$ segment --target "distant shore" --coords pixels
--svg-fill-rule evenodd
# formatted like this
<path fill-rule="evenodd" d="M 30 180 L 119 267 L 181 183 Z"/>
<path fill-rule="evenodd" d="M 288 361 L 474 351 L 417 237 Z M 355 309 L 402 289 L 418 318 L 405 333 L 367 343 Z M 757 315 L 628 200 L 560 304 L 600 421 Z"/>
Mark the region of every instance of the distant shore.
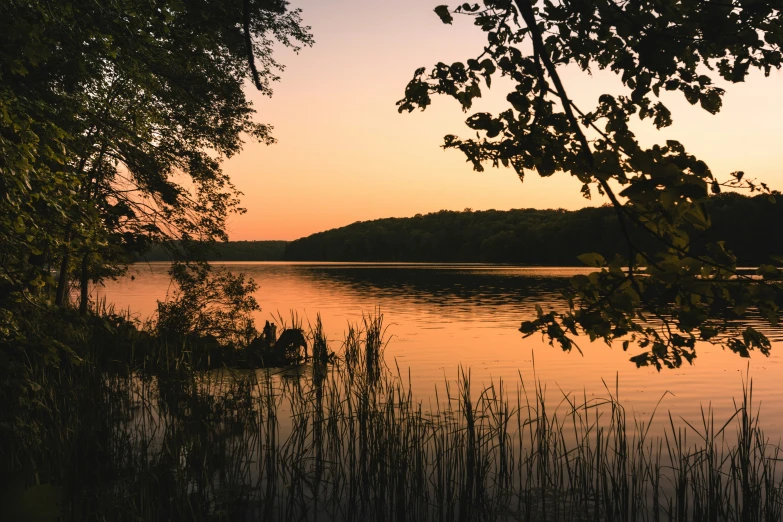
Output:
<path fill-rule="evenodd" d="M 536 209 L 442 211 L 405 218 L 389 218 L 360 222 L 310 235 L 293 241 L 232 241 L 214 244 L 202 253 L 208 261 L 273 261 L 479 263 L 556 267 L 583 266 L 577 256 L 595 251 L 607 259 L 627 255 L 627 243 L 619 227 L 614 208 L 605 206 L 569 211 L 561 209 L 540 210 Z M 783 205 L 777 205 L 766 196 L 749 197 L 734 193 L 711 197 L 707 204 L 713 227 L 695 240 L 691 248 L 698 253 L 708 241 L 724 241 L 741 266 L 757 266 L 775 256 L 783 255 L 783 236 L 769 233 L 783 226 Z M 137 261 L 170 261 L 171 257 L 167 249 L 159 244 Z M 650 243 L 648 235 L 630 230 L 638 244 Z"/>

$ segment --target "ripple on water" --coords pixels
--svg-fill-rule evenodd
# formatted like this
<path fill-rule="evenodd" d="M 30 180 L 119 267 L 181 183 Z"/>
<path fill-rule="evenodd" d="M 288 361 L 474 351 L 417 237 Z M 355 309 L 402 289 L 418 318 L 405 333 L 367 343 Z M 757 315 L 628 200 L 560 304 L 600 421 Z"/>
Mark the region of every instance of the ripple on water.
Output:
<path fill-rule="evenodd" d="M 564 393 L 597 396 L 615 391 L 615 378 L 619 383 L 619 398 L 629 412 L 648 417 L 663 396 L 662 409 L 693 421 L 700 419 L 700 407 L 712 404 L 718 420 L 727 418 L 733 411 L 733 398 L 741 399 L 743 379 L 752 378 L 755 403 L 762 405 L 762 422 L 773 441 L 783 437 L 783 427 L 775 420 L 783 417 L 783 401 L 778 400 L 783 379 L 780 350 L 783 346 L 783 330 L 769 332 L 774 347 L 769 358 L 756 354 L 749 360 L 709 345 L 699 345 L 694 366 L 659 372 L 648 368 L 636 369 L 623 349 L 579 339 L 583 353 L 566 353 L 543 342 L 540 336 L 523 337 L 517 330 L 521 321 L 534 314 L 536 303 L 545 308 L 564 306 L 558 292 L 572 274 L 588 271 L 580 268 L 520 267 L 481 265 L 334 263 L 225 263 L 231 270 L 244 273 L 259 283 L 258 300 L 262 308 L 258 321 L 270 320 L 280 312 L 286 318 L 290 309 L 298 312 L 307 325 L 319 312 L 334 349 L 338 349 L 348 322 L 359 323 L 363 314 L 380 308 L 391 339 L 386 352 L 387 363 L 393 367 L 397 362 L 403 375 L 410 373 L 414 392 L 424 400 L 432 399 L 434 387 L 457 378 L 459 365 L 470 369 L 474 387 L 504 379 L 510 392 L 515 389 L 521 376 L 529 387 L 536 378 L 546 385 L 548 401 L 557 406 Z M 134 264 L 127 277 L 106 285 L 100 292 L 119 309 L 129 309 L 142 318 L 152 315 L 157 299 L 164 299 L 170 288 L 166 263 Z"/>

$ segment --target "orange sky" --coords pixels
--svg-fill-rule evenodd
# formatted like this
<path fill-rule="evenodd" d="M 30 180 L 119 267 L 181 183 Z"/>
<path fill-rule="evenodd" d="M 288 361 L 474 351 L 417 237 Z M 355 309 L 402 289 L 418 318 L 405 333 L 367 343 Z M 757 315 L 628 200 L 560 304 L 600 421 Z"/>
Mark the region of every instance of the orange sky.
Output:
<path fill-rule="evenodd" d="M 224 167 L 244 195 L 243 204 L 249 212 L 229 220 L 229 235 L 232 240 L 291 239 L 362 220 L 431 212 L 443 209 L 576 208 L 604 202 L 596 196 L 591 203 L 579 196 L 580 183 L 561 173 L 545 179 L 531 172 L 522 184 L 509 168 L 475 173 L 460 152 L 440 149 L 445 134 L 469 135 L 457 101 L 438 97 L 426 111 L 398 115 L 395 105 L 416 68 L 441 62 L 463 61 L 478 54 L 485 43 L 484 34 L 466 18 L 456 20 L 453 26 L 442 25 L 432 10 L 444 0 L 399 0 L 394 3 L 366 0 L 292 0 L 292 6 L 302 8 L 305 22 L 312 27 L 316 43 L 298 55 L 284 51 L 277 56 L 287 67 L 270 100 L 248 90 L 258 109 L 257 121 L 272 124 L 278 143 L 270 147 L 250 143 Z M 663 98 L 673 113 L 674 125 L 660 133 L 645 121 L 633 127 L 643 145 L 677 138 L 693 154 L 706 161 L 719 177 L 737 169 L 766 182 L 774 189 L 783 189 L 783 131 L 783 73 L 775 70 L 768 79 L 758 73 L 743 84 L 727 86 L 723 111 L 715 117 L 675 96 Z M 563 78 L 570 95 L 582 109 L 593 109 L 600 94 L 623 92 L 615 75 L 601 72 L 591 77 L 577 70 L 564 70 Z M 475 107 L 475 111 L 498 111 L 507 92 L 500 81 Z"/>

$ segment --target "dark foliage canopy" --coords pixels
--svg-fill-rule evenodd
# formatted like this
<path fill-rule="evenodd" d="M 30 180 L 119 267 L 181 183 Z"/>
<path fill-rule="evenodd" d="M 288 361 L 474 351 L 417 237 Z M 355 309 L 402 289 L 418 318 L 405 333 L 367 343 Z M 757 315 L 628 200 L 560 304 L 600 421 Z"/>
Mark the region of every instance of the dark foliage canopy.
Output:
<path fill-rule="evenodd" d="M 285 248 L 285 260 L 296 261 L 442 262 L 503 263 L 525 265 L 580 266 L 579 256 L 591 250 L 608 259 L 624 255 L 627 250 L 615 211 L 610 205 L 573 211 L 524 209 L 505 211 L 444 211 L 408 218 L 391 218 L 362 222 L 308 236 L 288 243 Z M 746 197 L 733 192 L 711 197 L 706 204 L 714 224 L 706 235 L 698 239 L 694 249 L 703 251 L 706 244 L 715 241 L 724 241 L 728 249 L 738 253 L 738 265 L 748 267 L 757 266 L 774 255 L 783 255 L 783 238 L 766 230 L 769 223 L 783 223 L 783 206 L 771 203 L 766 196 Z M 634 239 L 640 243 L 652 241 L 641 230 L 634 230 Z"/>

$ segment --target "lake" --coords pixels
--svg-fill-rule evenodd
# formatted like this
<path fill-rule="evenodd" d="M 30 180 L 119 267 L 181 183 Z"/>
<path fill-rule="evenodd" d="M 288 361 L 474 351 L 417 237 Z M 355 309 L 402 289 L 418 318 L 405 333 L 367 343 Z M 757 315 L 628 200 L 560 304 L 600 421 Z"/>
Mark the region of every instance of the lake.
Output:
<path fill-rule="evenodd" d="M 617 378 L 620 399 L 628 412 L 646 420 L 665 393 L 661 409 L 693 421 L 700 420 L 699 407 L 712 405 L 720 422 L 734 412 L 733 399 L 740 400 L 743 378 L 752 377 L 755 403 L 761 406 L 761 421 L 767 435 L 775 442 L 783 436 L 783 402 L 781 398 L 783 336 L 780 331 L 767 333 L 774 342 L 770 358 L 754 352 L 749 360 L 702 342 L 693 365 L 674 370 L 638 369 L 628 360 L 633 353 L 582 338 L 578 340 L 583 356 L 576 351 L 566 353 L 544 342 L 539 334 L 526 338 L 517 330 L 522 320 L 534 316 L 536 303 L 544 308 L 564 306 L 558 292 L 572 274 L 589 271 L 577 268 L 536 268 L 487 265 L 344 263 L 221 263 L 234 272 L 243 272 L 259 284 L 257 299 L 263 310 L 258 316 L 258 328 L 280 315 L 289 321 L 291 311 L 300 315 L 306 327 L 320 314 L 332 349 L 338 352 L 348 323 L 360 323 L 362 315 L 380 309 L 390 339 L 385 353 L 387 365 L 409 378 L 415 394 L 425 403 L 434 397 L 434 387 L 457 378 L 459 366 L 470 368 L 473 386 L 479 388 L 502 379 L 513 388 L 521 376 L 529 387 L 537 378 L 546 386 L 548 402 L 561 406 L 563 393 L 605 397 L 605 384 L 614 392 Z M 171 290 L 166 263 L 133 264 L 128 275 L 99 289 L 98 295 L 143 319 L 154 313 L 157 299 L 164 299 Z M 666 418 L 660 415 L 657 425 Z"/>

